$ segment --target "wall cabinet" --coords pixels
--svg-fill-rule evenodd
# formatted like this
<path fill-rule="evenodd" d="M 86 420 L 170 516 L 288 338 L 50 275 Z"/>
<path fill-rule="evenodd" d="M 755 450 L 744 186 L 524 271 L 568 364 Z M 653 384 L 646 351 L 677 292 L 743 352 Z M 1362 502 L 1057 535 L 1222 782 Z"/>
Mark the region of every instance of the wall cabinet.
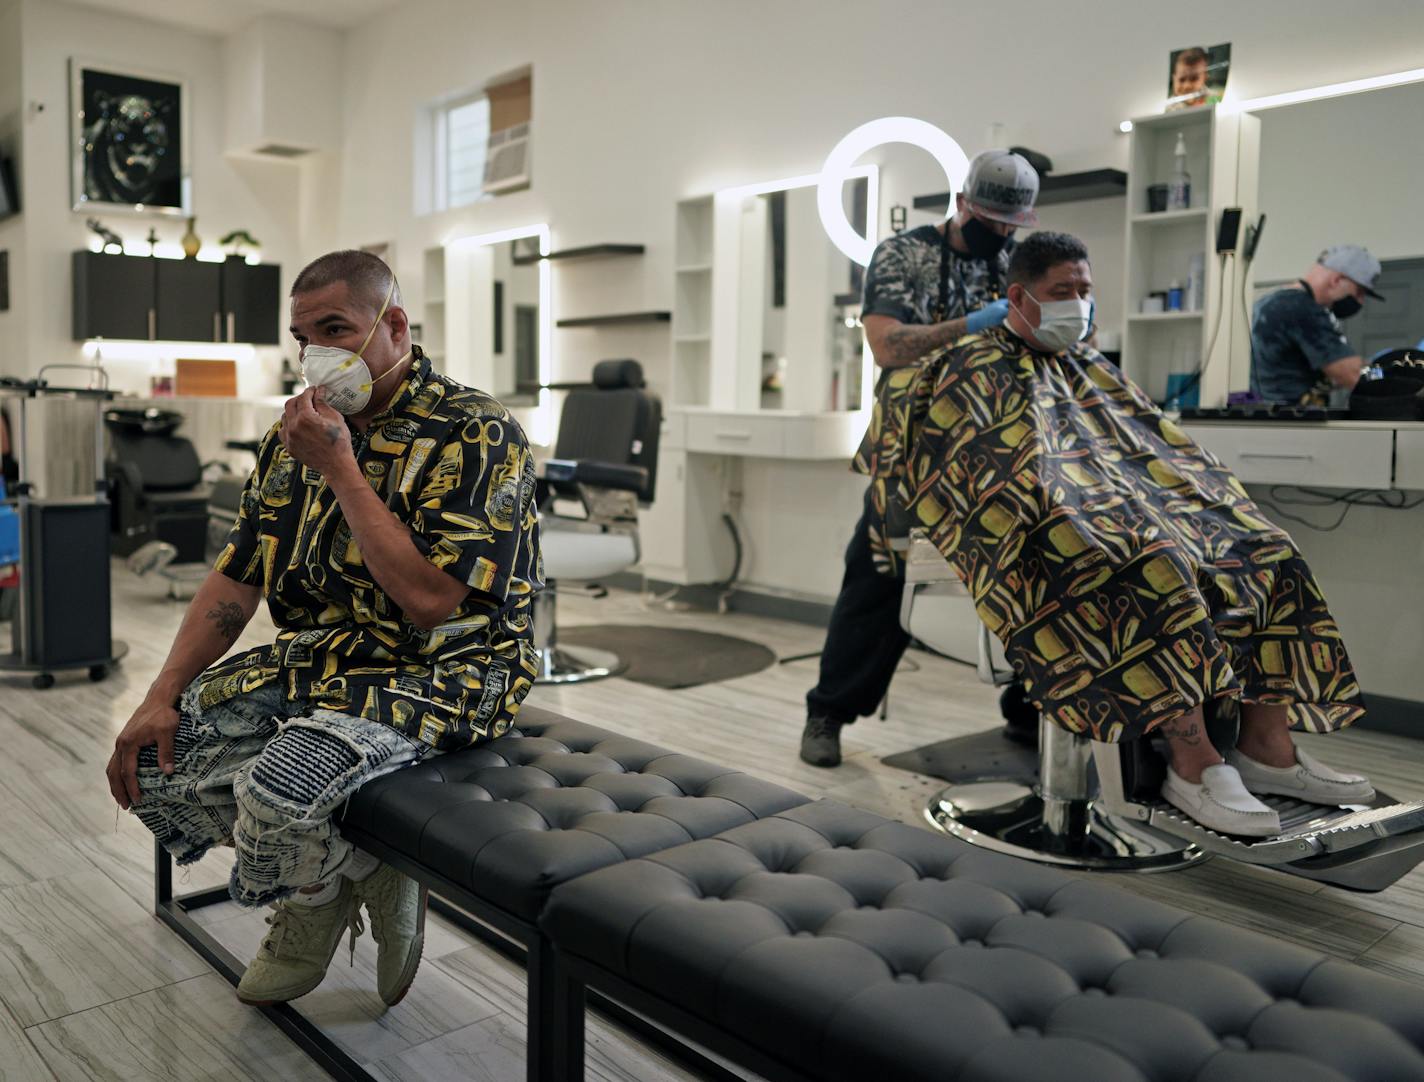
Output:
<path fill-rule="evenodd" d="M 187 260 L 182 261 L 79 251 L 72 255 L 73 293 L 72 331 L 75 341 L 92 338 L 245 343 L 269 345 L 279 344 L 280 266 L 267 264 L 252 266 L 236 259 L 220 264 Z"/>

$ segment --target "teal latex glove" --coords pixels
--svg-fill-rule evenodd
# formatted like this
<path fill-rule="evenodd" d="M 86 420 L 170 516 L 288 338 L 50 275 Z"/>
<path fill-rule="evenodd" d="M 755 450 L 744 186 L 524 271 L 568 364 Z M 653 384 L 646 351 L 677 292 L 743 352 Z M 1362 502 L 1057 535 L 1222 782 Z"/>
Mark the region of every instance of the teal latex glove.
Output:
<path fill-rule="evenodd" d="M 1007 299 L 999 299 L 969 314 L 966 320 L 966 326 L 969 333 L 977 333 L 988 328 L 1002 324 L 1006 319 L 1009 308 L 1009 303 Z"/>

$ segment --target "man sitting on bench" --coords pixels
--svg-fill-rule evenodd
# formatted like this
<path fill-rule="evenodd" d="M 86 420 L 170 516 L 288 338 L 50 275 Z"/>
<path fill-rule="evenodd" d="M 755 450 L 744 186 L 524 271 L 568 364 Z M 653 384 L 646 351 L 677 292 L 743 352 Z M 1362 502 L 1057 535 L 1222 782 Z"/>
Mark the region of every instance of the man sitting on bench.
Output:
<path fill-rule="evenodd" d="M 1281 794 L 1321 804 L 1368 802 L 1375 795 L 1366 777 L 1334 771 L 1293 746 L 1290 728 L 1323 733 L 1349 724 L 1364 712 L 1354 671 L 1320 589 L 1288 535 L 1265 519 L 1237 479 L 1211 453 L 1196 444 L 1114 365 L 1084 342 L 1092 327 L 1092 281 L 1087 249 L 1070 235 L 1042 231 L 1022 241 L 1010 260 L 1007 321 L 929 355 L 897 424 L 907 475 L 899 492 L 914 525 L 923 527 L 969 589 L 980 617 L 1000 639 L 1030 698 L 1058 725 L 1108 743 L 1161 733 L 1171 751 L 1164 798 L 1205 827 L 1230 834 L 1265 837 L 1281 832 L 1278 814 L 1251 794 Z M 1241 702 L 1240 739 L 1224 761 L 1205 734 L 1203 707 L 1228 696 Z"/>
<path fill-rule="evenodd" d="M 536 673 L 531 617 L 533 595 L 541 587 L 532 457 L 522 430 L 496 400 L 438 374 L 412 339 L 394 276 L 380 258 L 346 250 L 323 256 L 302 270 L 291 289 L 291 321 L 309 388 L 287 402 L 284 418 L 265 437 L 225 548 L 192 602 L 157 680 L 116 741 L 107 772 L 114 800 L 137 815 L 181 865 L 224 843 L 236 848 L 230 895 L 244 907 L 276 903 L 268 934 L 238 987 L 239 999 L 257 1006 L 294 999 L 319 985 L 345 929 L 358 936 L 364 903 L 378 947 L 378 991 L 385 1004 L 396 1004 L 411 984 L 422 951 L 425 895 L 415 882 L 353 848 L 335 829 L 331 816 L 364 782 L 422 759 L 507 731 Z M 264 597 L 278 632 L 275 643 L 212 664 L 232 647 Z"/>

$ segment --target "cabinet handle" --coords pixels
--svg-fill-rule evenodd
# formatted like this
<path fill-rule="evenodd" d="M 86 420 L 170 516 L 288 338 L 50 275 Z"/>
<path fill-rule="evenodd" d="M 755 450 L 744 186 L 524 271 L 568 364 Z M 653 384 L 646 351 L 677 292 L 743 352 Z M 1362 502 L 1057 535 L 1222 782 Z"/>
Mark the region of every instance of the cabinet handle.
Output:
<path fill-rule="evenodd" d="M 1250 458 L 1257 459 L 1300 461 L 1313 461 L 1314 456 L 1309 454 L 1287 453 L 1242 452 L 1239 456 L 1244 459 Z"/>
<path fill-rule="evenodd" d="M 713 435 L 719 439 L 727 439 L 743 441 L 752 439 L 752 433 L 748 431 L 716 430 Z"/>
<path fill-rule="evenodd" d="M 221 313 L 215 310 L 213 314 L 213 333 L 212 340 L 219 343 L 222 339 L 221 328 Z"/>
<path fill-rule="evenodd" d="M 227 342 L 235 342 L 235 313 L 232 311 L 227 311 Z"/>
<path fill-rule="evenodd" d="M 156 340 L 156 309 L 151 307 L 147 311 L 148 325 L 148 339 L 152 341 Z"/>

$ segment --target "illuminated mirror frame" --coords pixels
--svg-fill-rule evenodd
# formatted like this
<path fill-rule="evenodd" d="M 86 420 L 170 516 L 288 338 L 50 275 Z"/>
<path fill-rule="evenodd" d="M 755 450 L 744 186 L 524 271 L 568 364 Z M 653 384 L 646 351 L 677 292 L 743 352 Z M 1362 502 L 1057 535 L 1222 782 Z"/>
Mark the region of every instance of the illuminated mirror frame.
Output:
<path fill-rule="evenodd" d="M 550 229 L 547 222 L 478 235 L 449 238 L 444 242 L 446 269 L 446 332 L 447 374 L 457 380 L 495 395 L 493 354 L 491 348 L 493 311 L 491 290 L 471 292 L 472 252 L 503 243 L 536 238 L 540 257 L 536 265 L 538 277 L 539 311 L 538 337 L 540 390 L 526 426 L 526 436 L 537 446 L 551 445 L 553 437 L 553 398 L 548 386 L 552 381 L 554 367 L 551 265 L 547 258 L 551 249 Z M 470 304 L 452 302 L 463 294 L 469 297 Z"/>
<path fill-rule="evenodd" d="M 715 194 L 714 201 L 719 206 L 738 205 L 747 198 L 808 187 L 817 187 L 818 210 L 828 189 L 842 219 L 844 219 L 843 197 L 844 183 L 863 178 L 867 180 L 866 204 L 867 222 L 872 228 L 878 217 L 879 193 L 879 167 L 874 165 L 849 165 L 841 174 L 833 188 L 825 184 L 823 173 L 809 174 L 772 181 L 738 186 L 720 190 Z M 875 366 L 868 342 L 863 339 L 860 404 L 859 410 L 834 411 L 849 417 L 868 416 L 874 398 Z M 728 273 L 736 274 L 736 265 L 728 267 Z M 737 357 L 734 361 L 739 368 L 743 358 Z M 837 244 L 837 248 L 847 255 L 844 248 Z"/>

